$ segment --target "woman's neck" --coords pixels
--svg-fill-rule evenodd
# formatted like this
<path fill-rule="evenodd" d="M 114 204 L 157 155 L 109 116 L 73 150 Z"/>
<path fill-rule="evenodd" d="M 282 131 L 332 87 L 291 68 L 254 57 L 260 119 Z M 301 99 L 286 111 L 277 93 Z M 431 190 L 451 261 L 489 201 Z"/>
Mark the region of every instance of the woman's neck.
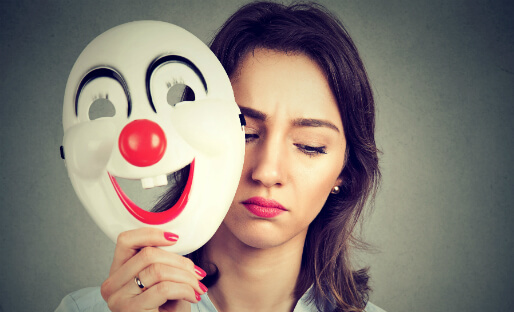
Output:
<path fill-rule="evenodd" d="M 264 249 L 256 248 L 246 245 L 240 241 L 222 224 L 218 231 L 205 247 L 207 259 L 218 267 L 219 273 L 219 278 L 215 285 L 211 286 L 208 293 L 211 300 L 220 312 L 247 311 L 292 311 L 297 300 L 294 295 L 295 287 L 301 266 L 301 260 L 306 233 L 301 233 L 290 240 L 278 246 Z"/>

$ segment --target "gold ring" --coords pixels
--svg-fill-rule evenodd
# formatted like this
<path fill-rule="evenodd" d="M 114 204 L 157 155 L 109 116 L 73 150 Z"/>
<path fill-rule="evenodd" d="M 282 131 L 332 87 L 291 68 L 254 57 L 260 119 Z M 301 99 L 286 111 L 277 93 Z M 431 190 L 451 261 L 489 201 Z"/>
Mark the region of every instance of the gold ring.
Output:
<path fill-rule="evenodd" d="M 138 276 L 135 276 L 134 280 L 137 286 L 144 291 L 146 288 L 139 278 Z"/>

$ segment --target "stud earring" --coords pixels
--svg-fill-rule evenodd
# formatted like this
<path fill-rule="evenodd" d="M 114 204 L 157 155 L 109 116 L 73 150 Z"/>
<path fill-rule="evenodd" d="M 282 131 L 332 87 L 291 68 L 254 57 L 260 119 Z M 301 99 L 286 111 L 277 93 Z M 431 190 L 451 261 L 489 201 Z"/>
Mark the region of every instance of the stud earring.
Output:
<path fill-rule="evenodd" d="M 331 194 L 335 194 L 334 195 L 339 193 L 340 191 L 340 187 L 338 186 L 334 186 L 331 192 Z"/>

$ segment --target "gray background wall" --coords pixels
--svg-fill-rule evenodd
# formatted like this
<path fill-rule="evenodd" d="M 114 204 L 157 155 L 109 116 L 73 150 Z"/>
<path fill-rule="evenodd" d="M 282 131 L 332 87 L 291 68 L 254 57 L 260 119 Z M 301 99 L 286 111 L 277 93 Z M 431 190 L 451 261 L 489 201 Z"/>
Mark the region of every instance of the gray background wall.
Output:
<path fill-rule="evenodd" d="M 366 224 L 365 235 L 381 252 L 361 256 L 361 262 L 371 264 L 374 290 L 371 300 L 389 311 L 509 311 L 514 304 L 512 295 L 514 234 L 513 158 L 514 76 L 514 9 L 512 1 L 320 1 L 342 18 L 361 52 L 373 83 L 378 106 L 377 141 L 382 151 L 383 186 L 377 199 L 374 213 Z M 2 1 L 0 17 L 0 127 L 1 131 L 0 218 L 0 311 L 52 311 L 64 295 L 79 288 L 101 284 L 108 273 L 114 246 L 97 228 L 80 204 L 70 184 L 58 151 L 62 139 L 61 116 L 63 94 L 67 77 L 76 58 L 89 41 L 102 32 L 124 22 L 145 19 L 169 21 L 185 28 L 207 42 L 222 23 L 243 1 L 210 1 L 208 5 L 195 1 L 70 1 L 22 1 Z"/>

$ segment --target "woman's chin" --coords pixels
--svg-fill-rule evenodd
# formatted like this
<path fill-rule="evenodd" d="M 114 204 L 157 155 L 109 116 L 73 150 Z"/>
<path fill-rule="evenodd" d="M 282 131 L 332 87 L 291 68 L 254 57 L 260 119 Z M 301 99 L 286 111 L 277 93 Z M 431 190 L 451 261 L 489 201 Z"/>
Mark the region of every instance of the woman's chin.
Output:
<path fill-rule="evenodd" d="M 282 225 L 264 220 L 253 220 L 244 223 L 236 222 L 233 223 L 229 220 L 225 219 L 223 227 L 231 234 L 227 233 L 237 241 L 248 247 L 256 249 L 267 249 L 279 247 L 289 242 L 297 242 L 303 249 L 303 246 L 307 230 L 294 233 L 290 231 L 291 229 Z"/>
<path fill-rule="evenodd" d="M 274 248 L 280 246 L 284 244 L 284 240 L 277 238 L 273 238 L 265 237 L 254 235 L 244 235 L 240 239 L 241 242 L 245 245 L 251 248 L 258 249 L 267 249 Z"/>

